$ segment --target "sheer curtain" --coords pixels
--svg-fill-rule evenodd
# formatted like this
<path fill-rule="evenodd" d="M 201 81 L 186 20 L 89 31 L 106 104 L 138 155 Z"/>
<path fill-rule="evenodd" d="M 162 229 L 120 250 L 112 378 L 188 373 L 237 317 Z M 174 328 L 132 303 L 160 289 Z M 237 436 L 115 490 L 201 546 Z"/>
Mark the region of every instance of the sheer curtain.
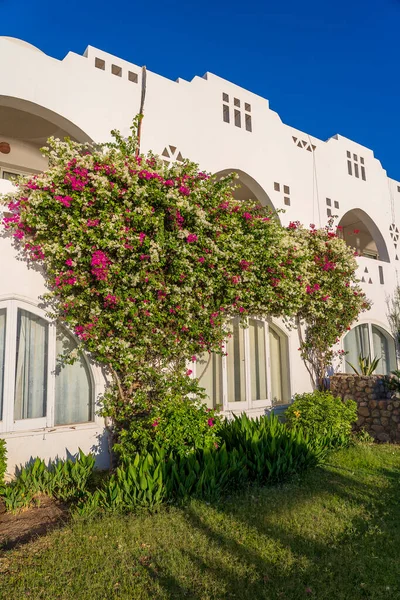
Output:
<path fill-rule="evenodd" d="M 46 416 L 47 380 L 48 325 L 43 319 L 25 310 L 18 309 L 16 367 L 15 391 L 14 420 L 34 418 L 40 418 Z"/>
<path fill-rule="evenodd" d="M 70 424 L 90 421 L 93 419 L 92 410 L 92 394 L 90 377 L 86 361 L 81 357 L 73 364 L 62 364 L 62 361 L 58 363 L 56 368 L 55 389 L 55 425 Z M 57 357 L 66 355 L 76 348 L 76 343 L 72 337 L 64 330 L 57 328 L 56 339 L 56 353 Z"/>
<path fill-rule="evenodd" d="M 251 397 L 252 401 L 267 399 L 267 370 L 265 338 L 265 327 L 263 322 L 251 319 L 249 323 L 250 360 L 250 371 Z"/>
<path fill-rule="evenodd" d="M 246 402 L 245 373 L 244 338 L 244 330 L 240 326 L 239 319 L 236 318 L 232 321 L 233 331 L 232 337 L 228 339 L 227 346 L 227 367 L 228 389 L 228 402 Z"/>
<path fill-rule="evenodd" d="M 376 373 L 385 374 L 389 374 L 391 370 L 396 368 L 395 351 L 395 347 L 393 339 L 385 332 L 376 326 L 372 325 L 372 335 L 374 358 L 380 358 L 376 371 Z"/>
<path fill-rule="evenodd" d="M 346 363 L 345 369 L 347 373 L 352 373 L 354 372 L 348 363 L 351 363 L 356 368 L 358 368 L 359 358 L 360 353 L 364 357 L 370 357 L 369 337 L 368 324 L 363 324 L 355 327 L 344 337 L 344 350 L 348 353 L 345 357 Z"/>
<path fill-rule="evenodd" d="M 3 410 L 4 381 L 5 354 L 5 344 L 6 322 L 6 309 L 0 309 L 0 421 L 2 420 Z"/>
<path fill-rule="evenodd" d="M 282 385 L 282 358 L 281 339 L 278 333 L 270 326 L 269 329 L 269 339 L 270 361 L 271 381 L 272 403 L 274 405 L 284 403 Z"/>
<path fill-rule="evenodd" d="M 199 383 L 200 387 L 205 388 L 208 398 L 206 403 L 209 408 L 213 408 L 217 405 L 222 405 L 222 359 L 221 355 L 205 353 L 198 357 L 196 364 L 196 371 L 197 377 L 201 377 Z"/>

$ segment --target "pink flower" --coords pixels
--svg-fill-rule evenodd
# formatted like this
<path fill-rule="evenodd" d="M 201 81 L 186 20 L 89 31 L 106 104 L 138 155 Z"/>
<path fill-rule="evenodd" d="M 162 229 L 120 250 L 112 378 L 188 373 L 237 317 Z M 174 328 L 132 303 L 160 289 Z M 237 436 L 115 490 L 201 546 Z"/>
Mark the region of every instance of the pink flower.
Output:
<path fill-rule="evenodd" d="M 196 234 L 189 234 L 186 239 L 187 243 L 193 243 L 198 241 L 198 238 Z"/>
<path fill-rule="evenodd" d="M 197 360 L 196 356 L 192 356 L 191 358 L 191 362 L 196 362 Z"/>
<path fill-rule="evenodd" d="M 183 195 L 188 196 L 190 193 L 190 189 L 185 186 L 180 186 L 179 188 L 179 192 Z"/>
<path fill-rule="evenodd" d="M 73 262 L 71 258 L 70 258 L 66 260 L 65 263 L 68 266 L 72 266 L 73 264 Z"/>
<path fill-rule="evenodd" d="M 198 260 L 199 261 L 197 262 L 204 263 L 205 259 L 204 257 L 199 257 Z"/>
<path fill-rule="evenodd" d="M 251 263 L 245 260 L 241 260 L 239 264 L 240 264 L 240 266 L 243 271 L 247 271 L 249 268 L 251 264 Z"/>
<path fill-rule="evenodd" d="M 247 212 L 243 213 L 243 218 L 246 220 L 251 220 L 253 218 L 251 214 Z"/>
<path fill-rule="evenodd" d="M 209 427 L 213 427 L 214 425 L 214 420 L 213 418 L 209 418 L 207 422 Z"/>
<path fill-rule="evenodd" d="M 61 196 L 57 195 L 59 196 L 55 196 L 55 199 L 59 201 L 61 203 L 68 208 L 71 206 L 72 198 L 69 196 L 64 196 L 66 197 Z"/>
<path fill-rule="evenodd" d="M 145 238 L 146 238 L 146 234 L 142 232 L 139 235 L 139 243 L 141 247 L 143 243 Z"/>
<path fill-rule="evenodd" d="M 87 226 L 90 227 L 94 227 L 99 225 L 99 219 L 88 219 L 87 222 Z"/>
<path fill-rule="evenodd" d="M 189 368 L 186 372 L 186 375 L 189 376 L 194 372 L 190 369 Z"/>
<path fill-rule="evenodd" d="M 157 427 L 159 424 L 160 423 L 156 420 L 152 423 L 152 427 Z"/>

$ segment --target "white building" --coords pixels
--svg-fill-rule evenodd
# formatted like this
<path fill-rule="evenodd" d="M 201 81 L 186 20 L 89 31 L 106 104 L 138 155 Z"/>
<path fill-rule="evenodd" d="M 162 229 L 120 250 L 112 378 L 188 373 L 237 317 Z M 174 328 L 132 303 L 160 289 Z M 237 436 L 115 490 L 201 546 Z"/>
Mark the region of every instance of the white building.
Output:
<path fill-rule="evenodd" d="M 325 142 L 284 124 L 265 99 L 209 73 L 189 81 L 172 81 L 147 71 L 146 90 L 141 150 L 152 150 L 170 161 L 187 157 L 199 163 L 202 169 L 217 173 L 238 172 L 241 184 L 238 197 L 251 197 L 286 212 L 280 215 L 283 225 L 295 220 L 324 226 L 330 215 L 337 215 L 346 241 L 360 251 L 359 270 L 362 286 L 373 305 L 343 342 L 355 363 L 359 352 L 381 357 L 379 369 L 385 373 L 396 367 L 395 351 L 386 316 L 385 296 L 395 289 L 400 252 L 399 221 L 400 182 L 390 179 L 371 150 L 337 134 Z M 96 400 L 104 385 L 100 369 L 81 363 L 55 374 L 55 357 L 73 340 L 47 322 L 38 297 L 45 291 L 42 275 L 17 259 L 9 239 L 0 237 L 0 435 L 8 441 L 9 470 L 37 455 L 47 459 L 74 454 L 80 446 L 84 451 L 95 450 L 100 465 L 108 465 L 107 446 L 103 420 L 96 415 Z M 60 62 L 24 41 L 0 36 L 0 193 L 10 191 L 14 174 L 38 172 L 47 166 L 39 150 L 49 136 L 69 136 L 79 141 L 107 141 L 114 127 L 127 134 L 133 118 L 139 111 L 143 84 L 143 68 L 89 46 L 82 57 L 71 52 Z M 297 332 L 289 332 L 276 320 L 270 323 L 254 322 L 245 332 L 236 330 L 227 359 L 214 358 L 202 380 L 210 394 L 210 402 L 222 403 L 224 409 L 260 414 L 272 403 L 286 403 L 293 393 L 311 390 L 310 380 L 299 356 Z"/>

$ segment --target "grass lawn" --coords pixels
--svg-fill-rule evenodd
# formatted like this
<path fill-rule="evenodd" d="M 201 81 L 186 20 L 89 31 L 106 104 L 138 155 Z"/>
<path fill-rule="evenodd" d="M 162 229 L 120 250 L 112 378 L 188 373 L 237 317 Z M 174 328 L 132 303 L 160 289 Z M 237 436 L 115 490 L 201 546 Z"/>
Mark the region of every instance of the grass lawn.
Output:
<path fill-rule="evenodd" d="M 400 448 L 391 446 L 359 446 L 333 454 L 327 466 L 308 473 L 300 479 L 278 487 L 251 490 L 229 499 L 216 507 L 192 500 L 186 507 L 164 509 L 154 515 L 128 516 L 110 516 L 85 522 L 81 520 L 0 556 L 0 599 L 92 600 L 116 598 L 146 600 L 166 599 L 215 600 L 233 599 L 244 600 L 316 598 L 320 600 L 400 599 Z"/>

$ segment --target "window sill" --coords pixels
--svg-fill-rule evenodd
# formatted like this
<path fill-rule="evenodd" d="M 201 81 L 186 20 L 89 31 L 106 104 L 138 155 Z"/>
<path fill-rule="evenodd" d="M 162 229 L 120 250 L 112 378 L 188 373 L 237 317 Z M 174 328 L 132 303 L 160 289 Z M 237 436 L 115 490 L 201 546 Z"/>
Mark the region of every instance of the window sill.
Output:
<path fill-rule="evenodd" d="M 46 427 L 34 429 L 19 430 L 17 431 L 0 432 L 0 438 L 6 439 L 8 438 L 32 436 L 38 435 L 64 433 L 72 431 L 82 431 L 86 430 L 90 431 L 101 430 L 105 428 L 104 424 L 100 422 L 92 422 L 88 423 L 83 423 L 72 425 L 63 425 L 51 427 Z"/>

